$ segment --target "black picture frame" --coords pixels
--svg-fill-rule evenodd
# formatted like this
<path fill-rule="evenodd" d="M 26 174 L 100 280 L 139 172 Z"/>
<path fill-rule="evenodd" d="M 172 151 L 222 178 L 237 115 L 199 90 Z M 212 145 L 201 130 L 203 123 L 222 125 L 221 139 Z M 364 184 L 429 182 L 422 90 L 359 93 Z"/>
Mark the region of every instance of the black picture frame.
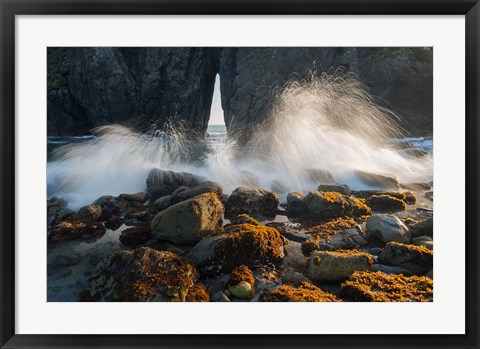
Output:
<path fill-rule="evenodd" d="M 76 1 L 56 0 L 0 0 L 1 36 L 1 76 L 1 143 L 0 160 L 1 174 L 0 247 L 1 251 L 0 270 L 1 285 L 0 290 L 0 348 L 26 348 L 83 347 L 87 348 L 118 347 L 146 348 L 155 347 L 195 348 L 202 347 L 243 347 L 254 348 L 267 347 L 298 348 L 305 347 L 358 348 L 362 347 L 479 348 L 479 271 L 478 206 L 479 128 L 478 124 L 480 95 L 479 84 L 480 5 L 477 0 L 313 0 L 251 0 L 245 1 L 223 0 L 80 0 Z M 14 276 L 15 254 L 15 15 L 114 15 L 171 14 L 231 14 L 246 15 L 269 14 L 382 14 L 407 15 L 415 14 L 430 15 L 465 15 L 466 23 L 466 198 L 466 335 L 460 335 L 25 335 L 15 334 L 15 280 Z M 446 315 L 445 321 L 456 321 Z"/>

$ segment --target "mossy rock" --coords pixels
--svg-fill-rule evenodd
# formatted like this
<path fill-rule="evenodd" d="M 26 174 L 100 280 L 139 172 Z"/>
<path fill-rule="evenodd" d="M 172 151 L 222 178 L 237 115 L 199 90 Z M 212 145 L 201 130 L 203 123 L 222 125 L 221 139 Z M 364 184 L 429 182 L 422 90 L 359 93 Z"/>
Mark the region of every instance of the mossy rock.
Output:
<path fill-rule="evenodd" d="M 104 235 L 106 231 L 104 224 L 97 222 L 86 222 L 73 220 L 71 221 L 61 221 L 55 224 L 52 228 L 48 236 L 49 241 L 56 241 L 79 240 L 87 240 L 100 237 Z"/>
<path fill-rule="evenodd" d="M 433 280 L 427 277 L 409 276 L 405 276 L 401 274 L 392 274 L 388 275 L 380 272 L 354 272 L 349 279 L 343 284 L 336 295 L 346 301 L 367 302 L 431 302 L 433 299 Z"/>
<path fill-rule="evenodd" d="M 330 250 L 355 249 L 365 245 L 367 242 L 360 227 L 356 221 L 351 218 L 338 218 L 310 228 L 304 233 L 311 236 L 311 238 L 301 244 L 301 249 L 303 254 L 308 257 L 313 253 L 317 251 Z"/>
<path fill-rule="evenodd" d="M 204 237 L 211 234 L 219 228 L 219 223 L 222 217 L 224 209 L 217 195 L 213 193 L 206 193 L 188 200 L 183 201 L 171 206 L 157 214 L 153 219 L 151 225 L 152 233 L 152 237 L 156 239 L 164 240 L 179 244 L 195 244 Z"/>
<path fill-rule="evenodd" d="M 113 254 L 109 261 L 99 269 L 95 276 L 88 280 L 88 285 L 80 294 L 80 301 L 120 301 L 124 302 L 169 301 L 185 301 L 188 293 L 194 285 L 197 278 L 196 268 L 184 259 L 170 252 L 160 251 L 147 247 L 141 247 L 135 250 L 121 251 Z"/>
<path fill-rule="evenodd" d="M 215 235 L 204 238 L 191 250 L 189 257 L 192 262 L 199 266 L 201 272 L 205 275 L 214 275 L 230 273 L 235 268 L 241 265 L 252 266 L 273 264 L 280 265 L 285 257 L 285 253 L 284 246 L 287 242 L 275 228 L 259 225 L 247 224 L 230 225 L 225 227 Z"/>
<path fill-rule="evenodd" d="M 382 264 L 401 267 L 410 270 L 413 274 L 420 275 L 424 275 L 433 268 L 433 253 L 427 248 L 423 246 L 418 246 L 394 242 L 390 242 L 385 247 L 380 254 L 377 261 Z"/>
<path fill-rule="evenodd" d="M 341 250 L 337 251 L 323 251 L 317 252 L 311 255 L 308 264 L 306 274 L 310 279 L 316 282 L 333 282 L 347 279 L 353 272 L 358 271 L 370 270 L 374 260 L 370 254 L 356 250 Z"/>
<path fill-rule="evenodd" d="M 203 284 L 197 283 L 199 284 L 196 284 L 191 288 L 189 290 L 185 300 L 187 302 L 208 302 L 210 301 L 210 297 L 208 292 L 206 288 Z"/>
<path fill-rule="evenodd" d="M 381 195 L 374 195 L 366 199 L 366 204 L 374 210 L 384 212 L 402 211 L 406 209 L 406 205 L 405 202 L 392 196 L 383 194 Z"/>
<path fill-rule="evenodd" d="M 371 211 L 369 207 L 361 200 L 353 197 L 341 194 L 337 192 L 330 192 L 310 191 L 307 195 L 304 200 L 305 205 L 312 214 L 315 214 L 321 217 L 330 218 L 345 216 L 360 216 L 369 215 Z"/>
<path fill-rule="evenodd" d="M 298 283 L 286 284 L 281 286 L 272 292 L 263 293 L 260 298 L 260 301 L 265 302 L 342 302 L 334 295 L 326 292 L 311 283 L 305 282 L 300 282 Z"/>

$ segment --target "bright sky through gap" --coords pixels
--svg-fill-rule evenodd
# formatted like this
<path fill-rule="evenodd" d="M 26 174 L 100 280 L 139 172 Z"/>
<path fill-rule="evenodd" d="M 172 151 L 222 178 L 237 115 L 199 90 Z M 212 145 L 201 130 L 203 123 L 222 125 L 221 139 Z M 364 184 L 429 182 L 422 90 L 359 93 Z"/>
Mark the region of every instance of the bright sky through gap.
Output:
<path fill-rule="evenodd" d="M 209 125 L 223 125 L 225 124 L 224 120 L 223 111 L 221 104 L 220 87 L 220 79 L 218 73 L 216 76 L 213 98 L 212 102 L 211 111 L 209 122 Z"/>

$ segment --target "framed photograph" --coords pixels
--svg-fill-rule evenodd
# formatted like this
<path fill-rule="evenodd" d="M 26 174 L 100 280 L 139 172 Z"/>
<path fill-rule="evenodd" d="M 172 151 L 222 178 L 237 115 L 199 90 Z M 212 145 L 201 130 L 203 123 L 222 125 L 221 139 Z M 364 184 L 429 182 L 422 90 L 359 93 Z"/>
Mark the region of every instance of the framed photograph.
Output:
<path fill-rule="evenodd" d="M 479 5 L 477 1 L 294 2 L 178 1 L 1 1 L 1 193 L 1 348 L 36 347 L 286 347 L 427 347 L 479 348 L 478 319 L 478 227 Z"/>

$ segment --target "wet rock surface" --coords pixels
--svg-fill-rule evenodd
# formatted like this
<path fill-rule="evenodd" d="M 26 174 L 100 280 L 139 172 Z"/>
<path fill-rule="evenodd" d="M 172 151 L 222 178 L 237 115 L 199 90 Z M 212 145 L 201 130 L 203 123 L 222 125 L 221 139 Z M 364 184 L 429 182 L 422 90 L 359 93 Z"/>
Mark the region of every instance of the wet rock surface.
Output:
<path fill-rule="evenodd" d="M 190 289 L 194 286 L 196 279 L 196 269 L 184 259 L 169 252 L 159 251 L 146 247 L 142 247 L 133 251 L 121 251 L 114 254 L 106 265 L 98 270 L 95 276 L 90 279 L 88 285 L 80 294 L 80 301 L 185 301 Z"/>

